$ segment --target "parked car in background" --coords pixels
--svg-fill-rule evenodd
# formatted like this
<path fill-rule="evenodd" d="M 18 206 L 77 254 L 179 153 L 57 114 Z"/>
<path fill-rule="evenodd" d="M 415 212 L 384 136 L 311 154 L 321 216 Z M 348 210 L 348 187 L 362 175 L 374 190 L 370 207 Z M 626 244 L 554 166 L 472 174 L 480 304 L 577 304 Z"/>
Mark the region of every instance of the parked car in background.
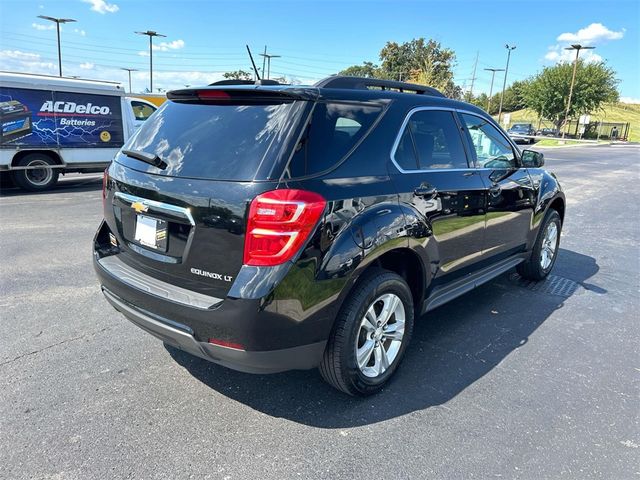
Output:
<path fill-rule="evenodd" d="M 129 320 L 167 343 L 192 354 L 243 372 L 266 373 L 318 367 L 326 382 L 349 395 L 366 395 L 378 391 L 393 375 L 410 343 L 414 319 L 515 267 L 526 279 L 541 280 L 548 275 L 556 261 L 566 202 L 558 180 L 543 168 L 543 154 L 519 149 L 489 115 L 473 105 L 449 99 L 433 88 L 393 81 L 335 76 L 311 86 L 219 85 L 168 92 L 168 99 L 118 154 L 106 172 L 103 184 L 104 217 L 94 237 L 93 264 L 106 299 Z"/>
<path fill-rule="evenodd" d="M 560 137 L 560 133 L 558 129 L 554 128 L 543 128 L 539 130 L 536 132 L 537 136 Z"/>
<path fill-rule="evenodd" d="M 157 108 L 154 104 L 140 98 L 126 97 L 121 85 L 113 82 L 74 79 L 43 75 L 0 73 L 0 172 L 3 176 L 10 174 L 14 183 L 26 190 L 39 191 L 54 187 L 60 174 L 72 172 L 91 173 L 103 171 L 123 144 Z"/>
<path fill-rule="evenodd" d="M 534 136 L 536 132 L 532 124 L 517 123 L 511 126 L 507 131 L 509 135 L 514 141 L 519 142 L 531 144 L 535 142 Z"/>

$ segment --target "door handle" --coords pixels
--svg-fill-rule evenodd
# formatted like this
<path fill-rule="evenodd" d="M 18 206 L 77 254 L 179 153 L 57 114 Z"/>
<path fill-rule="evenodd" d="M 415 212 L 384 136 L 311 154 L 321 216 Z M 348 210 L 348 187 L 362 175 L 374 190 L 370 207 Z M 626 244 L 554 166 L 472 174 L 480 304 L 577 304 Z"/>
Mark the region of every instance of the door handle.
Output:
<path fill-rule="evenodd" d="M 493 184 L 489 189 L 489 191 L 492 196 L 496 196 L 500 195 L 502 189 L 500 185 L 498 184 Z"/>
<path fill-rule="evenodd" d="M 438 193 L 438 192 L 436 188 L 430 185 L 422 185 L 420 186 L 414 190 L 414 194 L 417 196 L 422 197 L 427 197 L 431 198 L 435 197 Z"/>

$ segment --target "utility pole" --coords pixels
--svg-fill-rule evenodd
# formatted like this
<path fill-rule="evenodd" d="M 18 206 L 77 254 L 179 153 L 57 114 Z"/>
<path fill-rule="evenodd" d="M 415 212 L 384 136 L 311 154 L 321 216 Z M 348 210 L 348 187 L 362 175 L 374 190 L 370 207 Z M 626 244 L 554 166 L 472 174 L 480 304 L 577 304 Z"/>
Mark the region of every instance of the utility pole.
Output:
<path fill-rule="evenodd" d="M 166 35 L 160 34 L 154 31 L 147 30 L 149 31 L 141 32 L 137 31 L 134 33 L 141 35 L 147 35 L 149 38 L 149 45 L 150 67 L 150 92 L 153 93 L 153 72 L 152 39 L 154 37 L 166 37 Z"/>
<path fill-rule="evenodd" d="M 263 55 L 263 61 L 262 70 L 264 76 L 265 69 L 265 65 L 267 53 L 267 47 L 265 44 L 264 49 L 264 51 L 262 57 Z"/>
<path fill-rule="evenodd" d="M 267 54 L 266 51 L 266 46 L 265 49 L 265 53 L 259 55 L 264 57 L 263 58 L 263 68 L 262 73 L 263 71 L 263 78 L 264 76 L 264 59 L 266 59 L 267 63 L 267 72 L 266 79 L 270 79 L 270 67 L 271 59 L 274 58 L 279 58 L 282 56 L 280 55 L 275 55 Z"/>
<path fill-rule="evenodd" d="M 138 69 L 128 68 L 120 68 L 123 70 L 128 72 L 129 88 L 129 93 L 132 93 L 132 87 L 131 72 L 134 71 L 138 71 Z"/>
<path fill-rule="evenodd" d="M 54 22 L 56 23 L 57 35 L 58 60 L 59 66 L 59 76 L 62 77 L 62 69 L 61 52 L 60 29 L 60 24 L 76 22 L 76 20 L 67 18 L 59 18 L 41 15 L 37 16 L 39 18 Z"/>
<path fill-rule="evenodd" d="M 563 124 L 562 138 L 565 138 L 566 129 L 572 98 L 579 56 L 580 50 L 583 49 L 593 49 L 596 47 L 584 46 L 578 44 L 574 44 L 569 47 L 566 47 L 565 50 L 576 50 L 576 54 L 575 58 L 574 65 L 570 87 L 569 95 L 567 103 L 567 107 Z"/>
<path fill-rule="evenodd" d="M 473 91 L 474 83 L 476 79 L 476 71 L 479 55 L 479 51 L 477 51 L 477 52 L 473 68 L 473 72 L 472 75 L 470 88 L 469 93 L 470 99 L 473 99 Z"/>
<path fill-rule="evenodd" d="M 490 88 L 487 105 L 487 113 L 490 113 L 491 98 L 492 98 L 493 89 L 495 74 L 497 72 L 505 71 L 503 70 L 505 69 L 488 68 L 483 69 L 486 71 L 491 71 L 492 73 Z"/>
<path fill-rule="evenodd" d="M 505 71 L 503 85 L 500 100 L 499 110 L 498 115 L 498 122 L 500 125 L 503 105 L 503 99 L 506 86 L 508 71 L 511 52 L 512 50 L 517 49 L 515 45 L 510 46 L 509 44 L 506 44 L 505 47 L 507 49 L 508 53 Z"/>

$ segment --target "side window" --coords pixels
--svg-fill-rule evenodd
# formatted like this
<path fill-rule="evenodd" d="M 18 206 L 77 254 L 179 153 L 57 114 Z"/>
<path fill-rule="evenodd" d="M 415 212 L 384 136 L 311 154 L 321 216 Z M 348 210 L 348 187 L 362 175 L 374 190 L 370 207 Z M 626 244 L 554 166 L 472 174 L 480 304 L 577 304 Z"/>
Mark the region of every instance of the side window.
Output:
<path fill-rule="evenodd" d="M 288 168 L 289 177 L 293 178 L 320 173 L 332 167 L 342 159 L 367 132 L 381 113 L 382 107 L 375 105 L 339 103 L 322 103 L 318 102 L 315 106 L 302 138 L 296 146 L 295 151 Z"/>
<path fill-rule="evenodd" d="M 516 168 L 516 162 L 513 149 L 509 143 L 500 132 L 487 120 L 474 115 L 462 114 L 462 117 L 465 124 L 474 148 L 476 157 L 476 166 L 479 168 Z"/>
<path fill-rule="evenodd" d="M 394 159 L 401 168 L 407 170 L 456 169 L 469 168 L 460 133 L 452 112 L 435 110 L 422 110 L 413 114 L 410 118 L 394 153 Z"/>
<path fill-rule="evenodd" d="M 137 101 L 132 101 L 131 106 L 136 120 L 146 120 L 150 115 L 156 111 L 156 108 L 152 107 L 146 103 Z"/>

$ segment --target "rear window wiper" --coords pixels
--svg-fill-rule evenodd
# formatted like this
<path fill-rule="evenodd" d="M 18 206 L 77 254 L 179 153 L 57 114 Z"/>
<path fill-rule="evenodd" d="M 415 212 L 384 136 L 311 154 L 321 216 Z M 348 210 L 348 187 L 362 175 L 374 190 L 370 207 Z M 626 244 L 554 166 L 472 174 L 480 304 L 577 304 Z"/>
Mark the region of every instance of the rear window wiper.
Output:
<path fill-rule="evenodd" d="M 122 153 L 127 156 L 144 162 L 161 169 L 166 169 L 167 165 L 158 155 L 145 152 L 141 151 L 129 150 L 122 150 Z"/>

